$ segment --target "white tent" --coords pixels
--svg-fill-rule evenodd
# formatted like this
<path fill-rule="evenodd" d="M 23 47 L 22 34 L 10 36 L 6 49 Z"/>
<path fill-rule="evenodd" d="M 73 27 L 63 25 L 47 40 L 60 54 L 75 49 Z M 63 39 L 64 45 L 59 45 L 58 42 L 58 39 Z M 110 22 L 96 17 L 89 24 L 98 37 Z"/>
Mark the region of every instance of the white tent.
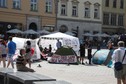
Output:
<path fill-rule="evenodd" d="M 52 52 L 55 52 L 57 50 L 56 43 L 57 43 L 57 39 L 58 39 L 62 42 L 62 46 L 68 46 L 73 48 L 73 49 L 76 53 L 77 54 L 78 54 L 79 48 L 80 47 L 79 40 L 77 37 L 74 37 L 70 35 L 65 34 L 60 32 L 55 32 L 57 33 L 53 33 L 48 35 L 41 36 L 40 39 L 39 45 L 42 45 L 43 48 L 46 47 L 48 48 L 51 43 L 52 48 Z"/>
<path fill-rule="evenodd" d="M 30 40 L 31 41 L 31 45 L 33 49 L 34 47 L 34 53 L 32 57 L 32 60 L 36 60 L 40 59 L 40 52 L 39 48 L 37 44 L 38 40 L 38 38 L 33 40 L 31 39 L 21 38 L 17 37 L 13 37 L 13 41 L 16 43 L 16 47 L 19 54 L 19 50 L 23 48 L 24 48 L 24 46 L 27 40 Z"/>

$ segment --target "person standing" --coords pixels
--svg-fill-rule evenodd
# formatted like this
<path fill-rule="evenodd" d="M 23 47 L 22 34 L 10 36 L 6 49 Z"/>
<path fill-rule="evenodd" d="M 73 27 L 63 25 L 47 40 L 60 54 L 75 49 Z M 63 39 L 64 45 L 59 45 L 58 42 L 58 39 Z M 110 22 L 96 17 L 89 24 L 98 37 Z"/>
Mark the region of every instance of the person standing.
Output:
<path fill-rule="evenodd" d="M 31 42 L 28 40 L 26 43 L 25 50 L 26 48 L 26 56 L 25 56 L 27 61 L 29 65 L 29 68 L 31 68 Z"/>
<path fill-rule="evenodd" d="M 89 64 L 91 64 L 92 52 L 92 45 L 91 41 L 88 41 L 88 45 L 87 48 L 88 46 L 87 53 L 88 51 L 88 56 Z"/>
<path fill-rule="evenodd" d="M 85 44 L 80 44 L 80 60 L 81 64 L 84 64 L 85 52 Z"/>
<path fill-rule="evenodd" d="M 58 50 L 60 47 L 61 49 L 62 44 L 59 40 L 58 38 L 56 45 Z"/>
<path fill-rule="evenodd" d="M 1 45 L 1 53 L 3 64 L 4 69 L 6 66 L 6 60 L 7 52 L 7 48 L 5 47 L 7 47 L 5 42 L 6 41 L 2 40 Z"/>
<path fill-rule="evenodd" d="M 121 84 L 122 81 L 124 83 L 122 84 L 126 84 L 126 57 L 125 55 L 124 61 L 123 59 L 124 55 L 126 51 L 124 45 L 125 47 L 125 45 L 124 41 L 119 41 L 117 45 L 118 45 L 118 48 L 115 50 L 114 51 L 112 55 L 112 60 L 116 62 L 120 61 L 121 62 L 122 62 L 123 65 L 123 69 L 119 71 L 118 71 L 114 69 L 115 77 L 116 79 L 117 77 L 117 84 Z M 123 63 L 122 61 L 122 59 L 123 61 Z"/>
<path fill-rule="evenodd" d="M 10 35 L 8 45 L 7 44 L 8 55 L 8 60 L 7 69 L 9 66 L 11 62 L 12 68 L 14 68 L 13 59 L 14 53 L 15 55 L 16 47 L 16 43 L 12 41 L 12 37 Z"/>
<path fill-rule="evenodd" d="M 1 48 L 2 44 L 2 39 L 0 39 L 0 63 L 1 65 L 2 57 L 2 46 Z"/>
<path fill-rule="evenodd" d="M 49 51 L 50 54 L 52 51 L 52 47 L 50 43 L 49 48 L 48 52 Z"/>
<path fill-rule="evenodd" d="M 48 51 L 48 56 L 52 56 L 53 55 L 52 51 L 52 47 L 50 43 Z"/>

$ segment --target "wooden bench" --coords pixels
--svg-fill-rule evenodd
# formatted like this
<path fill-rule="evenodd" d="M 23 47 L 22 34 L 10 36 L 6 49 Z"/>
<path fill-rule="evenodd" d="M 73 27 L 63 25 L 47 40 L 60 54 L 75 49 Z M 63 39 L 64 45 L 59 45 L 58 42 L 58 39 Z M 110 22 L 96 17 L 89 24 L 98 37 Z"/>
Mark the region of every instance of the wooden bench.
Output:
<path fill-rule="evenodd" d="M 33 84 L 73 84 L 65 81 L 43 81 L 41 82 L 33 82 Z"/>
<path fill-rule="evenodd" d="M 11 68 L 0 68 L 0 84 L 6 84 L 7 79 L 6 81 L 7 73 L 11 73 L 15 71 Z"/>
<path fill-rule="evenodd" d="M 37 73 L 27 72 L 16 72 L 12 73 L 7 73 L 7 84 L 33 84 L 34 81 L 56 81 L 56 79 L 51 78 L 47 76 L 38 74 Z"/>

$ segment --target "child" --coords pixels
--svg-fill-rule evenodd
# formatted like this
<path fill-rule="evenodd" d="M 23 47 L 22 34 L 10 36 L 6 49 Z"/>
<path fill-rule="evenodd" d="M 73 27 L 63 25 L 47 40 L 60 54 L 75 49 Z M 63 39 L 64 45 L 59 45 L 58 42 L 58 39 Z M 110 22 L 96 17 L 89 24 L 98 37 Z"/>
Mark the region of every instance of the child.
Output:
<path fill-rule="evenodd" d="M 29 72 L 27 71 L 32 72 L 34 72 L 34 70 L 30 68 L 26 67 L 26 62 L 27 64 L 25 57 L 24 58 L 25 53 L 25 49 L 21 49 L 20 52 L 20 54 L 17 59 L 16 64 L 17 70 L 20 71 Z"/>

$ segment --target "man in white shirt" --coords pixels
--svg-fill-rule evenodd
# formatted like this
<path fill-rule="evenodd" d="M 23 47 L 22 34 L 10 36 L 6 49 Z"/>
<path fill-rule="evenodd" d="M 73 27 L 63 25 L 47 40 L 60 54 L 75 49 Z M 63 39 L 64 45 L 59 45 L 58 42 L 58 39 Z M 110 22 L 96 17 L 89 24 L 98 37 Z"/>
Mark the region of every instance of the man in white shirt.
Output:
<path fill-rule="evenodd" d="M 125 57 L 123 61 L 123 63 L 122 60 L 123 59 L 125 52 L 125 46 L 124 48 L 125 44 L 123 41 L 119 41 L 118 44 L 118 49 L 117 49 L 113 52 L 112 59 L 116 62 L 120 61 L 120 63 L 121 61 L 123 65 L 123 70 L 118 71 L 114 70 L 115 76 L 116 79 L 117 77 L 117 84 L 121 84 L 121 80 L 123 83 L 124 84 L 126 84 L 126 55 Z"/>

